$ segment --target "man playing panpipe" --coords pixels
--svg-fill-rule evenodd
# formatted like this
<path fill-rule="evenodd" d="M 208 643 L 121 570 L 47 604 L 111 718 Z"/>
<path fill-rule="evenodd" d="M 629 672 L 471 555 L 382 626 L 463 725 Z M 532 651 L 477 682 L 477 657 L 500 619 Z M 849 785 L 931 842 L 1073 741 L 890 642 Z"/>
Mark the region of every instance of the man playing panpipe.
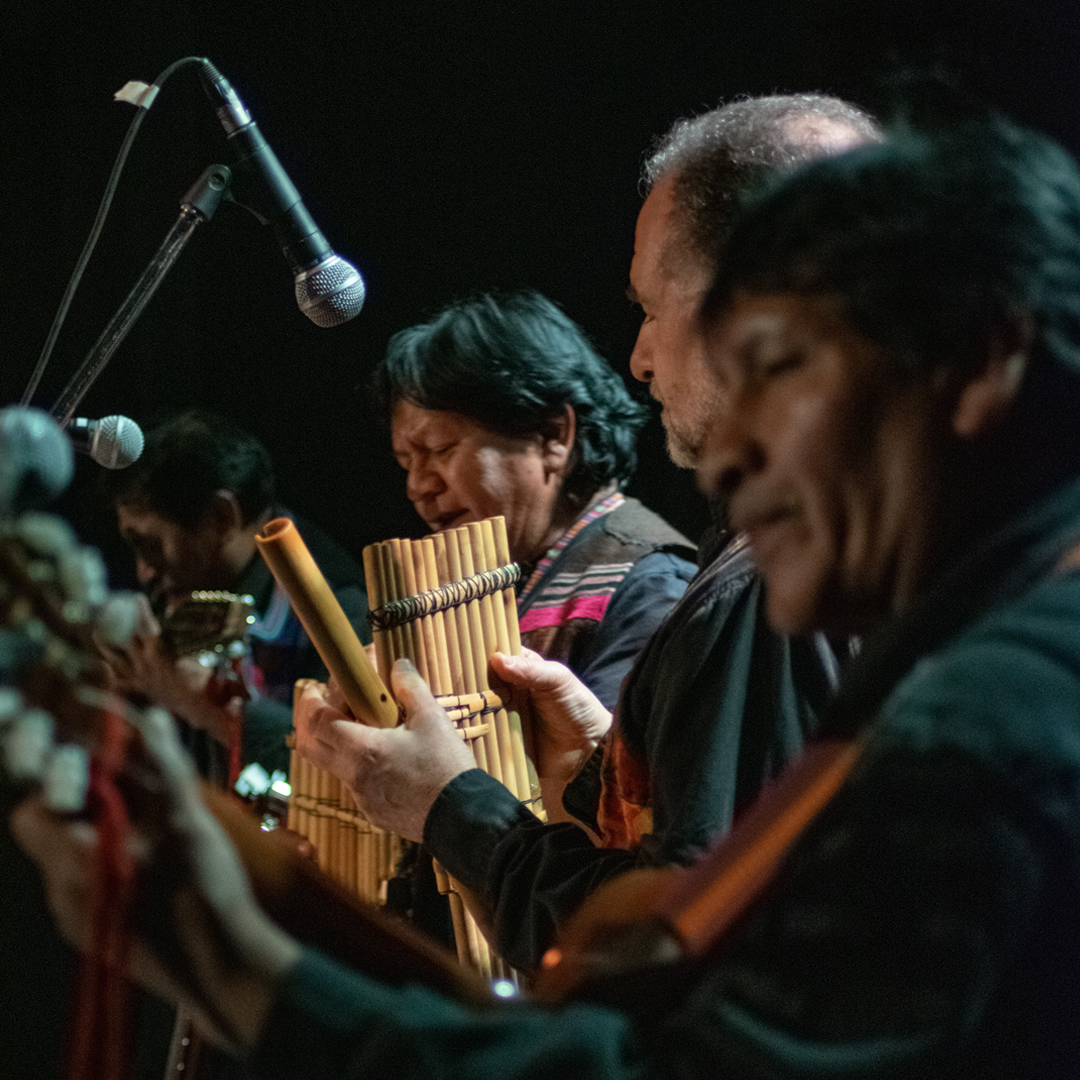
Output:
<path fill-rule="evenodd" d="M 823 730 L 829 737 L 861 739 L 861 755 L 839 792 L 795 842 L 777 875 L 720 941 L 689 970 L 682 992 L 650 993 L 663 969 L 644 984 L 638 1010 L 577 1005 L 551 1010 L 525 1005 L 479 1013 L 417 988 L 396 992 L 301 949 L 244 902 L 211 912 L 238 942 L 226 966 L 216 939 L 186 940 L 203 973 L 222 962 L 236 994 L 207 977 L 198 986 L 261 1077 L 355 1076 L 381 1067 L 399 1077 L 911 1077 L 1064 1080 L 1080 1073 L 1080 623 L 1080 442 L 1080 170 L 1056 144 L 1002 121 L 970 118 L 930 135 L 908 130 L 886 143 L 809 166 L 764 195 L 732 237 L 710 309 L 713 360 L 731 407 L 718 417 L 703 455 L 702 472 L 730 496 L 733 521 L 747 529 L 769 587 L 769 617 L 779 627 L 866 635 Z M 50 876 L 59 917 L 76 938 L 85 931 L 87 889 L 78 829 L 30 802 L 17 815 L 18 832 Z M 449 727 L 417 679 L 403 670 L 395 679 L 413 733 Z M 183 840 L 208 853 L 223 846 L 210 829 L 188 829 Z"/>
<path fill-rule="evenodd" d="M 636 467 L 636 435 L 647 413 L 631 399 L 619 377 L 593 349 L 579 328 L 551 302 L 534 292 L 483 297 L 451 305 L 431 321 L 396 333 L 375 375 L 375 390 L 383 414 L 390 419 L 394 455 L 407 474 L 407 495 L 425 523 L 434 533 L 501 514 L 506 520 L 510 556 L 524 571 L 518 591 L 519 623 L 525 647 L 568 665 L 609 709 L 614 706 L 620 685 L 636 655 L 684 591 L 693 571 L 693 545 L 655 514 L 621 492 Z"/>
<path fill-rule="evenodd" d="M 561 777 L 547 777 L 547 790 L 570 781 L 583 755 L 589 757 L 564 794 L 565 809 L 602 836 L 602 850 L 574 825 L 544 826 L 502 788 L 477 772 L 459 776 L 433 755 L 419 755 L 420 773 L 401 765 L 395 803 L 427 807 L 411 790 L 442 789 L 429 815 L 415 815 L 403 835 L 422 840 L 446 869 L 491 908 L 496 951 L 519 968 L 535 968 L 559 926 L 601 882 L 637 866 L 689 862 L 734 819 L 799 748 L 831 692 L 836 668 L 825 639 L 789 640 L 770 631 L 764 621 L 764 593 L 744 539 L 734 536 L 722 523 L 698 554 L 703 568 L 671 615 L 653 635 L 623 687 L 615 732 L 588 756 L 611 721 L 608 712 L 558 665 L 537 665 L 534 660 L 495 662 L 499 674 L 531 689 L 547 760 L 564 764 Z M 718 249 L 731 224 L 738 192 L 765 174 L 875 136 L 875 127 L 861 111 L 830 97 L 798 96 L 741 100 L 675 127 L 645 165 L 651 189 L 639 216 L 630 292 L 645 314 L 630 368 L 662 404 L 670 454 L 686 468 L 695 464 L 717 397 L 695 313 L 716 269 Z M 351 785 L 370 819 L 393 830 L 364 772 L 376 752 L 392 761 L 398 734 L 356 731 L 312 692 L 296 713 L 301 751 Z"/>

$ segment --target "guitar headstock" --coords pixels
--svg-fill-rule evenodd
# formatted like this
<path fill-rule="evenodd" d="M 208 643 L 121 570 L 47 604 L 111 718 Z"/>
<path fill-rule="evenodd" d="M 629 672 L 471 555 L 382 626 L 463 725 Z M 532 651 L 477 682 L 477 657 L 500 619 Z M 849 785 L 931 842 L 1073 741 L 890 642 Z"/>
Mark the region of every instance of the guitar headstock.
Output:
<path fill-rule="evenodd" d="M 97 551 L 80 544 L 65 521 L 50 515 L 34 513 L 0 521 L 0 742 L 8 774 L 15 780 L 43 782 L 45 799 L 60 810 L 78 810 L 86 787 L 89 748 L 95 744 L 103 700 L 107 699 L 108 676 L 95 647 L 95 639 L 119 646 L 127 642 L 136 624 L 137 610 L 133 596 L 107 592 L 105 567 Z"/>

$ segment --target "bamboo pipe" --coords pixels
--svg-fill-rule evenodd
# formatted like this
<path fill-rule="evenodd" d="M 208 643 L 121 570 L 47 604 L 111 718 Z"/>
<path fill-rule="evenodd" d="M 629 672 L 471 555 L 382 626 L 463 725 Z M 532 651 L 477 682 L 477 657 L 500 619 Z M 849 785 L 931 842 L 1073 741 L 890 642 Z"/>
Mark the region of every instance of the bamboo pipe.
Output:
<path fill-rule="evenodd" d="M 296 613 L 327 668 L 337 681 L 356 718 L 369 726 L 392 727 L 398 723 L 398 709 L 374 668 L 348 620 L 291 520 L 287 518 L 276 518 L 267 523 L 262 534 L 255 537 L 256 544 L 276 579 L 285 590 Z"/>

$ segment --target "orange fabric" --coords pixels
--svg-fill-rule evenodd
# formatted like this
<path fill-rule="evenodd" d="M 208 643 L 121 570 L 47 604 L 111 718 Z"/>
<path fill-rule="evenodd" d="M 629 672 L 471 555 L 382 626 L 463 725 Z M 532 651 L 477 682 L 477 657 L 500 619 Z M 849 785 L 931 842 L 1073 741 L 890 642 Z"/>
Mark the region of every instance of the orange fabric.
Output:
<path fill-rule="evenodd" d="M 647 761 L 632 751 L 622 737 L 616 718 L 611 736 L 605 745 L 601 768 L 601 795 L 597 818 L 603 847 L 631 850 L 639 846 L 643 836 L 652 832 L 651 781 Z"/>

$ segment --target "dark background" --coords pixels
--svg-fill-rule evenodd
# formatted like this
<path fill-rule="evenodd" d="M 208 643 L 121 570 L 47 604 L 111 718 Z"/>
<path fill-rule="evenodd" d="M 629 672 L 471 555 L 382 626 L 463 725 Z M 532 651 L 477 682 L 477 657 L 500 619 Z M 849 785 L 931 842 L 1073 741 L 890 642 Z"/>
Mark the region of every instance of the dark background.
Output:
<path fill-rule="evenodd" d="M 284 3 L 280 0 L 25 2 L 4 8 L 0 178 L 6 280 L 1 302 L 0 405 L 17 401 L 27 383 L 134 109 L 111 98 L 129 78 L 151 82 L 170 62 L 189 54 L 209 56 L 237 89 L 334 247 L 362 269 L 370 295 L 359 317 L 339 329 L 317 329 L 294 307 L 291 278 L 269 232 L 236 207 L 226 206 L 197 236 L 78 411 L 92 418 L 119 411 L 144 423 L 164 411 L 197 404 L 231 415 L 268 444 L 278 464 L 283 499 L 321 523 L 351 548 L 418 529 L 384 433 L 371 415 L 362 385 L 390 335 L 470 291 L 533 287 L 559 302 L 624 376 L 638 321 L 624 295 L 639 197 L 636 179 L 644 150 L 677 118 L 705 110 L 738 93 L 830 91 L 867 104 L 877 77 L 900 62 L 938 63 L 962 74 L 970 90 L 1080 151 L 1080 13 L 1074 0 L 753 0 L 745 4 L 634 0 L 579 0 Z M 210 162 L 231 162 L 222 133 L 190 69 L 168 81 L 143 125 L 103 235 L 37 400 L 50 407 L 173 223 L 181 195 Z M 0 1075 L 54 1076 L 66 1000 L 62 954 L 47 935 L 39 895 L 0 910 Z M 647 431 L 633 491 L 693 535 L 703 521 L 690 478 L 666 463 L 656 422 Z M 130 573 L 105 516 L 93 514 L 94 464 L 84 459 L 66 509 L 112 558 L 116 582 Z M 0 838 L 5 880 L 17 860 L 5 831 Z M 140 1075 L 159 1076 L 160 1063 L 145 1063 Z"/>
<path fill-rule="evenodd" d="M 537 288 L 562 305 L 631 384 L 627 363 L 639 319 L 625 298 L 643 152 L 674 119 L 700 112 L 736 94 L 825 89 L 867 104 L 876 78 L 899 61 L 943 63 L 993 103 L 1080 150 L 1080 17 L 1074 0 L 936 0 L 760 0 L 746 5 L 645 0 L 541 0 L 527 4 L 470 2 L 326 2 L 304 5 L 269 0 L 175 3 L 153 0 L 85 4 L 10 5 L 5 14 L 2 202 L 6 261 L 0 405 L 17 400 L 29 378 L 134 109 L 111 98 L 128 79 L 153 80 L 170 62 L 189 54 L 209 56 L 237 89 L 334 247 L 362 270 L 370 292 L 363 312 L 342 328 L 318 329 L 295 309 L 290 275 L 270 232 L 237 206 L 227 205 L 199 232 L 77 412 L 93 418 L 118 411 L 144 423 L 163 411 L 198 404 L 233 416 L 268 444 L 278 465 L 283 500 L 327 527 L 358 554 L 363 544 L 419 529 L 363 385 L 391 333 L 431 315 L 451 299 L 487 289 Z M 169 80 L 142 126 L 102 238 L 36 400 L 51 406 L 177 217 L 179 198 L 207 165 L 232 158 L 192 68 Z M 666 463 L 659 423 L 646 431 L 634 491 L 695 538 L 703 512 L 690 477 Z M 85 460 L 67 507 L 89 538 L 105 545 L 118 583 L 130 571 L 125 557 L 114 549 L 111 523 L 91 516 L 95 465 Z"/>

